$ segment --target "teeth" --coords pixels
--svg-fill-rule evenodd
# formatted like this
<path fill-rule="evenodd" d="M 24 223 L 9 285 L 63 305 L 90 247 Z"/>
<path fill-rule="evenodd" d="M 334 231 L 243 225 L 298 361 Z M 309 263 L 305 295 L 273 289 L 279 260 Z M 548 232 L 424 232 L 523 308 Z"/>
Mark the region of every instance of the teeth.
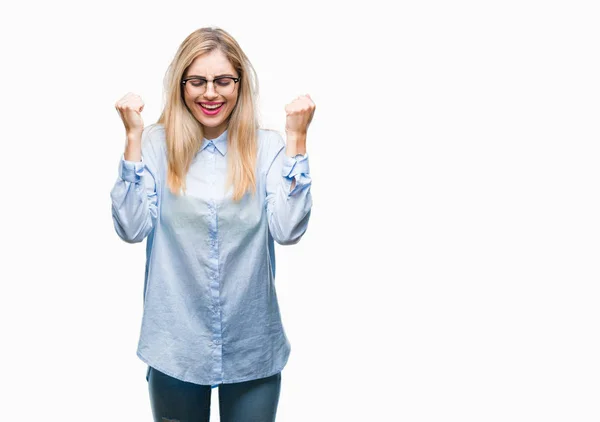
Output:
<path fill-rule="evenodd" d="M 207 109 L 211 110 L 219 108 L 222 104 L 212 105 L 199 104 L 202 106 L 202 107 Z"/>

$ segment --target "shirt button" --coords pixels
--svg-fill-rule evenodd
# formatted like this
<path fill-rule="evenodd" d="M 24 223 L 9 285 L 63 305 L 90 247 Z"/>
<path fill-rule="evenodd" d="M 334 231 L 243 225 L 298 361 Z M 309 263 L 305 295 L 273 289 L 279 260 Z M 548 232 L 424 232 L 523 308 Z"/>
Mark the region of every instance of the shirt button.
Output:
<path fill-rule="evenodd" d="M 214 340 L 214 344 L 219 345 L 221 344 L 221 341 L 217 339 L 218 340 Z"/>

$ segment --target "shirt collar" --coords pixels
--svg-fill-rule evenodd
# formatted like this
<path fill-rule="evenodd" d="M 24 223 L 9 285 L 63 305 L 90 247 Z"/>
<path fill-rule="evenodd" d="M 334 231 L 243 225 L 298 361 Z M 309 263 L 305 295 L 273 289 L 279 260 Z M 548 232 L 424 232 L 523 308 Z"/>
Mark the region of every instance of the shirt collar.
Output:
<path fill-rule="evenodd" d="M 203 143 L 200 150 L 204 150 L 210 143 L 212 141 L 216 148 L 223 156 L 226 154 L 227 150 L 227 130 L 226 130 L 220 135 L 214 139 L 208 139 L 204 138 Z"/>

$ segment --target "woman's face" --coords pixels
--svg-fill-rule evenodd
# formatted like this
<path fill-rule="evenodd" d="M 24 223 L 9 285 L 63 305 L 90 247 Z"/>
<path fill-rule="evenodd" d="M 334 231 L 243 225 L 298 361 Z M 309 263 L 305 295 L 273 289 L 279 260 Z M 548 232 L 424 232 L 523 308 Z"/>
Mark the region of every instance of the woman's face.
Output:
<path fill-rule="evenodd" d="M 183 87 L 184 97 L 185 102 L 189 109 L 195 117 L 203 126 L 205 139 L 215 139 L 226 130 L 230 116 L 236 105 L 239 89 L 239 84 L 230 79 L 221 77 L 230 77 L 235 78 L 239 76 L 223 52 L 217 49 L 199 56 L 191 64 L 184 75 L 183 79 L 194 77 L 199 78 L 187 81 Z M 216 82 L 210 82 L 216 78 Z"/>

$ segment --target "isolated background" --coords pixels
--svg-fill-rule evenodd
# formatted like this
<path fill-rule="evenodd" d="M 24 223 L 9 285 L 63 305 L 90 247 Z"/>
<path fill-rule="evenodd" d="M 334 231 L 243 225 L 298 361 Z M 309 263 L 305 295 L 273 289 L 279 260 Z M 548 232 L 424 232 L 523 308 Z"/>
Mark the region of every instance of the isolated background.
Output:
<path fill-rule="evenodd" d="M 263 126 L 284 131 L 284 105 L 300 94 L 309 93 L 318 105 L 308 138 L 314 205 L 309 229 L 299 245 L 277 248 L 277 286 L 284 325 L 293 350 L 283 374 L 278 420 L 292 421 L 599 421 L 600 415 L 599 267 L 600 237 L 599 164 L 599 15 L 596 1 L 511 1 L 317 2 L 107 2 L 90 4 L 62 1 L 4 5 L 0 14 L 2 119 L 0 170 L 2 179 L 0 292 L 2 420 L 150 421 L 145 366 L 135 355 L 141 320 L 145 244 L 129 245 L 119 240 L 112 226 L 109 196 L 126 139 L 113 103 L 130 90 L 145 99 L 144 122 L 153 123 L 161 113 L 163 75 L 180 42 L 195 29 L 216 24 L 236 37 L 258 71 Z"/>

